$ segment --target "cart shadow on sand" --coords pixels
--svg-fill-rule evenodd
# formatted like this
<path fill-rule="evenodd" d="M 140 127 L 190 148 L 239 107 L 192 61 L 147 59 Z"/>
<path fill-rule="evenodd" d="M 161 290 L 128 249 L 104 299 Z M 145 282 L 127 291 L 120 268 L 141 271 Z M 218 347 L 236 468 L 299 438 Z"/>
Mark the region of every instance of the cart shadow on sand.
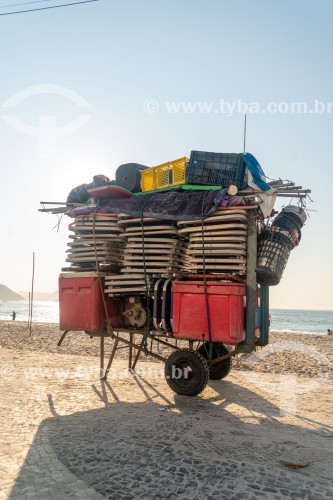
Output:
<path fill-rule="evenodd" d="M 203 498 L 211 495 L 216 498 L 230 498 L 234 491 L 243 491 L 259 479 L 261 486 L 268 487 L 281 476 L 289 476 L 304 489 L 308 486 L 311 491 L 311 480 L 320 474 L 320 468 L 290 471 L 277 462 L 286 452 L 300 454 L 303 461 L 311 457 L 311 463 L 326 460 L 322 439 L 318 434 L 318 423 L 313 422 L 313 429 L 305 429 L 296 425 L 285 424 L 278 420 L 279 408 L 255 393 L 231 382 L 210 382 L 216 394 L 211 400 L 199 397 L 191 398 L 175 395 L 174 402 L 170 401 L 148 381 L 141 377 L 133 377 L 147 401 L 136 403 L 122 402 L 108 381 L 100 381 L 100 387 L 91 386 L 105 404 L 103 408 L 59 416 L 49 394 L 49 404 L 53 417 L 44 420 L 40 426 L 10 496 L 11 500 L 21 494 L 27 484 L 43 482 L 67 498 L 74 498 L 71 483 L 76 485 L 76 480 L 82 480 L 85 484 L 107 498 L 172 498 L 186 494 L 185 498 Z M 71 473 L 73 480 L 64 484 L 50 468 L 50 460 Z M 243 418 L 238 418 L 229 409 L 235 404 L 243 408 Z M 310 438 L 316 444 L 310 448 L 301 444 Z M 40 450 L 48 451 L 46 460 Z M 328 483 L 322 475 L 321 485 Z M 155 399 L 163 402 L 158 404 Z"/>

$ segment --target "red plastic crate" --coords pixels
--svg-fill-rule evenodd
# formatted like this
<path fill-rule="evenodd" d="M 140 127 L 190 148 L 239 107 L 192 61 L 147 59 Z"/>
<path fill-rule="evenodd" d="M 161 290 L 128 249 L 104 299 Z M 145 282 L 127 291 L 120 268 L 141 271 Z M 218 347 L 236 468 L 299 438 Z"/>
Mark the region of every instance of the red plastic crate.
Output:
<path fill-rule="evenodd" d="M 208 306 L 211 330 L 211 340 L 214 342 L 223 343 L 229 345 L 235 345 L 245 339 L 245 319 L 246 285 L 242 283 L 207 282 Z M 208 328 L 204 290 L 204 286 L 202 281 L 190 282 L 179 281 L 173 283 L 173 337 L 194 340 L 209 340 L 208 335 Z"/>
<path fill-rule="evenodd" d="M 85 273 L 65 273 L 60 275 L 59 280 L 60 330 L 96 332 L 102 332 L 106 330 L 106 324 L 105 311 L 99 281 L 96 273 L 92 272 Z M 120 300 L 113 299 L 104 294 L 105 301 L 107 306 L 108 316 L 111 320 L 112 327 L 116 328 L 123 325 L 122 306 Z M 104 280 L 102 277 L 103 283 L 104 288 Z"/>

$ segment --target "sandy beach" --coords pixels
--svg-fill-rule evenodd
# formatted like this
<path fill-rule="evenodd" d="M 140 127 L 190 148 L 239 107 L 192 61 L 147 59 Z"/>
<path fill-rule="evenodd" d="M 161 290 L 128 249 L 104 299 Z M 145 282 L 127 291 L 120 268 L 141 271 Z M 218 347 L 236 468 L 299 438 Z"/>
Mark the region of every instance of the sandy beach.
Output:
<path fill-rule="evenodd" d="M 119 350 L 108 382 L 99 381 L 99 341 L 81 332 L 69 333 L 60 349 L 56 344 L 60 336 L 57 324 L 35 323 L 30 337 L 26 323 L 1 321 L 0 326 L 1 453 L 0 460 L 0 499 L 15 498 L 198 498 L 275 498 L 329 498 L 333 489 L 332 472 L 333 448 L 332 401 L 333 338 L 328 336 L 271 333 L 269 346 L 259 351 L 257 357 L 243 355 L 234 360 L 231 372 L 224 381 L 211 381 L 199 397 L 187 398 L 174 394 L 163 379 L 164 364 L 142 356 L 135 375 L 127 371 L 127 349 Z M 111 353 L 112 339 L 104 341 L 106 354 Z"/>
<path fill-rule="evenodd" d="M 292 373 L 299 377 L 312 377 L 322 375 L 333 374 L 333 336 L 308 334 L 284 333 L 271 331 L 269 346 L 258 350 L 258 360 L 253 356 L 239 355 L 233 362 L 233 369 L 280 374 L 287 374 Z M 100 348 L 99 339 L 95 338 L 91 339 L 85 332 L 70 332 L 59 348 L 57 345 L 62 333 L 59 329 L 59 325 L 51 323 L 33 323 L 31 336 L 29 336 L 28 322 L 0 321 L 0 344 L 3 349 L 9 349 L 40 352 L 84 356 L 100 356 Z M 113 343 L 112 339 L 105 339 L 105 357 L 110 353 Z M 128 359 L 127 349 L 120 349 L 116 355 L 116 359 Z M 161 363 L 159 361 L 143 355 L 140 359 L 140 363 L 145 362 Z M 161 346 L 159 352 L 164 355 L 173 352 L 169 349 Z M 186 342 L 183 347 L 188 347 Z"/>

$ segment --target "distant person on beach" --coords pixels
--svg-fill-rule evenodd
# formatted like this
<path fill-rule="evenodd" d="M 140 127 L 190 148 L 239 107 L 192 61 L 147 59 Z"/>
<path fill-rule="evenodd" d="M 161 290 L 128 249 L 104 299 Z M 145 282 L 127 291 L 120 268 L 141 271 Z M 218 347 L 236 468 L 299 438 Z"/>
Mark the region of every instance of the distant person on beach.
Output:
<path fill-rule="evenodd" d="M 333 335 L 333 331 L 331 329 L 327 329 L 327 335 L 332 336 Z"/>
<path fill-rule="evenodd" d="M 16 317 L 16 313 L 14 310 L 12 314 L 11 317 L 12 315 L 12 320 L 15 321 Z"/>

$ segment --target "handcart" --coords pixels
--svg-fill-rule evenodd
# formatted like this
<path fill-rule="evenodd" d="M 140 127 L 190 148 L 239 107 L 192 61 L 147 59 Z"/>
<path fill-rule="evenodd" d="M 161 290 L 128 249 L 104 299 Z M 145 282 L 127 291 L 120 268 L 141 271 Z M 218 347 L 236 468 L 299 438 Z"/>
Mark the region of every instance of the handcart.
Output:
<path fill-rule="evenodd" d="M 218 275 L 206 273 L 202 275 L 188 275 L 180 279 L 163 276 L 156 280 L 153 292 L 148 296 L 133 297 L 125 303 L 123 299 L 109 297 L 105 292 L 105 276 L 102 272 L 74 273 L 61 274 L 59 280 L 60 308 L 60 327 L 64 332 L 58 344 L 60 346 L 69 331 L 84 331 L 91 337 L 100 337 L 100 365 L 102 378 L 106 380 L 117 351 L 121 347 L 128 347 L 128 368 L 134 371 L 141 355 L 150 356 L 165 363 L 165 378 L 171 389 L 179 395 L 195 396 L 203 391 L 209 379 L 220 380 L 227 376 L 230 371 L 233 357 L 240 353 L 249 353 L 268 343 L 269 327 L 269 286 L 258 285 L 256 278 L 257 250 L 257 226 L 255 212 L 249 211 L 247 230 L 247 261 L 246 276 Z M 105 354 L 104 341 L 108 337 L 113 337 L 113 347 L 105 368 L 104 363 Z M 173 351 L 167 358 L 159 353 L 159 346 L 166 346 Z"/>

